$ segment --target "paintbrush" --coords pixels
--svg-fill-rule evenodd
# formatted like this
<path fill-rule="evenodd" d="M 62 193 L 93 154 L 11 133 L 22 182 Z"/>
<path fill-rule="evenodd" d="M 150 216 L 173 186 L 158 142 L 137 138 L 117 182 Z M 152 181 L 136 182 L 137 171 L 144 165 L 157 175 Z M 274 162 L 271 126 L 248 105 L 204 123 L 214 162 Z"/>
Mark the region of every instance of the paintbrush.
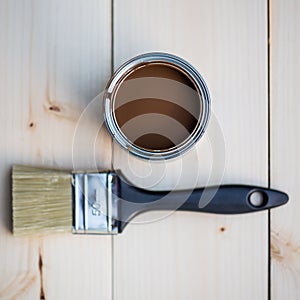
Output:
<path fill-rule="evenodd" d="M 140 213 L 153 210 L 180 210 L 224 214 L 234 214 L 255 212 L 276 207 L 285 204 L 288 200 L 288 195 L 282 192 L 261 187 L 245 185 L 228 185 L 173 191 L 150 191 L 136 187 L 125 180 L 119 172 L 105 171 L 107 172 L 70 173 L 62 171 L 15 165 L 12 169 L 13 231 L 15 236 L 62 232 L 108 234 L 114 234 L 121 233 L 129 222 Z"/>

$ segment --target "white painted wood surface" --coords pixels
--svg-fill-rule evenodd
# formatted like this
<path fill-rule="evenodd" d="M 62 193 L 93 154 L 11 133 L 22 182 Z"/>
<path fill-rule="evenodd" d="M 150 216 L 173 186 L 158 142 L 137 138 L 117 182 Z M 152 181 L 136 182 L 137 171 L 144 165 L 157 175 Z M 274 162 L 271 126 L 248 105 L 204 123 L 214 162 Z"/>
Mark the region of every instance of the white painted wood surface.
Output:
<path fill-rule="evenodd" d="M 226 167 L 222 183 L 245 183 L 266 185 L 268 164 L 267 59 L 267 1 L 175 0 L 154 1 L 138 0 L 115 1 L 109 0 L 52 0 L 0 0 L 0 133 L 0 299 L 140 299 L 268 299 L 268 213 L 230 217 L 181 212 L 166 217 L 162 212 L 142 215 L 118 237 L 57 235 L 46 237 L 14 238 L 11 234 L 10 166 L 14 163 L 19 163 L 64 168 L 110 168 L 111 163 L 139 185 L 152 189 L 184 188 L 217 182 L 218 172 L 222 170 L 222 132 L 225 143 Z M 148 51 L 167 51 L 183 57 L 197 67 L 204 77 L 211 91 L 213 112 L 218 122 L 211 121 L 207 133 L 194 150 L 183 157 L 163 164 L 150 165 L 128 155 L 116 145 L 111 149 L 111 139 L 103 128 L 98 135 L 94 132 L 101 121 L 98 117 L 99 97 L 88 106 L 90 102 L 104 87 L 111 74 L 112 49 L 114 69 L 133 55 Z M 299 148 L 298 133 L 299 129 L 297 100 L 300 50 L 298 12 L 300 8 L 298 0 L 270 1 L 271 31 L 271 186 L 288 191 L 291 197 L 289 205 L 271 212 L 272 246 L 271 299 L 300 299 L 300 281 L 297 179 L 300 175 L 297 155 Z M 112 3 L 114 1 L 114 50 L 111 46 Z M 95 140 L 95 151 L 86 145 Z M 75 131 L 80 119 L 82 131 Z M 212 162 L 219 162 L 219 168 L 212 168 Z M 75 133 L 76 150 L 72 152 Z M 90 135 L 83 135 L 86 128 Z M 83 143 L 76 143 L 83 137 Z"/>
<path fill-rule="evenodd" d="M 271 253 L 272 257 L 271 272 L 272 299 L 276 300 L 287 299 L 300 299 L 300 204 L 299 200 L 300 194 L 299 188 L 300 166 L 299 160 L 300 146 L 299 138 L 300 126 L 299 118 L 300 112 L 299 98 L 300 90 L 299 80 L 300 76 L 300 22 L 299 18 L 300 2 L 296 0 L 280 1 L 276 0 L 272 2 L 271 41 L 271 152 L 271 181 L 272 187 L 286 190 L 290 196 L 290 203 L 282 209 L 273 210 L 271 218 L 271 229 L 272 236 Z"/>
<path fill-rule="evenodd" d="M 111 2 L 96 0 L 83 1 L 77 0 L 52 1 L 40 0 L 26 1 L 0 0 L 0 94 L 1 108 L 0 112 L 1 148 L 0 162 L 1 166 L 0 231 L 0 299 L 64 299 L 111 299 L 111 237 L 84 237 L 68 235 L 61 235 L 44 238 L 13 238 L 10 231 L 10 185 L 9 174 L 12 163 L 19 163 L 72 169 L 72 148 L 74 132 L 82 111 L 97 94 L 102 91 L 111 73 Z M 99 149 L 95 158 L 85 155 L 77 155 L 77 165 L 83 164 L 87 168 L 91 168 L 95 164 L 103 168 L 109 168 L 111 161 L 111 138 L 102 130 L 97 138 Z M 83 141 L 79 153 L 85 154 L 86 148 Z"/>
<path fill-rule="evenodd" d="M 197 67 L 206 80 L 211 91 L 213 112 L 219 123 L 224 135 L 226 159 L 223 183 L 240 183 L 267 184 L 267 3 L 262 1 L 142 1 L 115 1 L 114 20 L 114 58 L 115 68 L 132 56 L 149 51 L 164 51 L 176 54 L 184 58 Z M 259 214 L 238 216 L 220 216 L 189 213 L 176 213 L 166 219 L 160 214 L 141 215 L 139 219 L 141 224 L 130 224 L 123 234 L 114 238 L 114 287 L 115 299 L 267 299 L 268 287 L 268 242 L 267 213 L 263 212 Z M 129 156 L 116 145 L 114 151 L 114 168 L 118 168 L 131 180 L 140 185 L 155 189 L 192 187 L 195 183 L 200 186 L 206 183 L 211 172 L 211 164 L 214 159 L 222 163 L 222 143 L 209 142 L 218 131 L 213 121 L 209 126 L 208 135 L 199 142 L 197 149 L 189 153 L 182 158 L 165 164 L 149 164 Z M 158 217 L 163 217 L 161 222 L 149 222 Z"/>

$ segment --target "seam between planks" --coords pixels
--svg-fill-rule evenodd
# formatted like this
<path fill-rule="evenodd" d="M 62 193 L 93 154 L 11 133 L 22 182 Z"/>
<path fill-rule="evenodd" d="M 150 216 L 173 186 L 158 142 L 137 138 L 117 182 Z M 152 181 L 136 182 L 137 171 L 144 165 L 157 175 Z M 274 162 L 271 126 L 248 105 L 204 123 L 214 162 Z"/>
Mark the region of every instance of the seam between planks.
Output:
<path fill-rule="evenodd" d="M 111 299 L 114 300 L 115 298 L 115 275 L 114 277 L 115 271 L 115 260 L 114 251 L 115 253 L 114 244 L 114 237 L 112 234 L 111 239 Z M 113 75 L 114 71 L 114 20 L 114 0 L 111 0 L 111 76 Z M 114 168 L 114 143 L 112 137 L 111 139 L 111 170 L 115 169 Z"/>
<path fill-rule="evenodd" d="M 272 187 L 271 186 L 271 15 L 272 11 L 271 6 L 271 0 L 267 0 L 267 119 L 268 125 L 267 123 L 268 130 L 267 134 L 268 142 L 267 140 L 268 148 L 268 175 L 267 173 L 268 181 L 268 188 Z M 271 283 L 272 285 L 271 278 L 271 211 L 269 208 L 268 213 L 268 270 L 268 300 L 271 300 L 272 297 L 271 292 Z"/>

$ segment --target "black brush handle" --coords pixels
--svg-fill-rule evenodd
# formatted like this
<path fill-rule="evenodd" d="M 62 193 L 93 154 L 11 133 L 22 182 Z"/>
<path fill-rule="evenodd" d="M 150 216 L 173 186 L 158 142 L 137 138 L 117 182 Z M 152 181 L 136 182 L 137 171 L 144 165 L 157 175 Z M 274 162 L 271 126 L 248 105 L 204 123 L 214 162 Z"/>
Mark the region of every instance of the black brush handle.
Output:
<path fill-rule="evenodd" d="M 138 214 L 146 211 L 155 210 L 178 210 L 224 214 L 235 214 L 255 212 L 273 208 L 287 203 L 288 199 L 288 195 L 283 192 L 262 187 L 246 185 L 223 185 L 216 187 L 197 188 L 193 190 L 165 191 L 151 191 L 138 188 L 127 183 L 119 177 L 116 182 L 117 186 L 116 190 L 120 199 L 119 204 L 119 220 L 119 232 L 121 232 L 129 221 Z"/>

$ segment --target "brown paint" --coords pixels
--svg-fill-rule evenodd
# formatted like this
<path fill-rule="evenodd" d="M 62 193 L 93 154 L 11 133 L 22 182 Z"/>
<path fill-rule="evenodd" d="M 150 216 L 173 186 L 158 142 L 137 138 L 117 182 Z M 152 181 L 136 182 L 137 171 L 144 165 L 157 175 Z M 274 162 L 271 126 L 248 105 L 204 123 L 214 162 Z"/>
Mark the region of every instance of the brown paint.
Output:
<path fill-rule="evenodd" d="M 138 66 L 129 74 L 124 78 L 117 91 L 115 97 L 115 114 L 116 120 L 124 135 L 134 144 L 139 147 L 150 150 L 165 150 L 178 145 L 186 140 L 196 127 L 200 118 L 202 112 L 201 99 L 192 80 L 182 71 L 170 64 L 156 62 L 154 63 L 149 63 Z M 125 125 L 130 121 L 134 123 L 136 119 L 136 125 L 129 128 Z M 135 138 L 137 134 L 136 130 L 142 128 L 143 134 Z M 155 124 L 162 124 L 157 132 L 153 129 Z M 150 96 L 154 90 L 155 97 Z M 133 79 L 140 79 L 137 81 L 130 81 Z M 136 117 L 140 117 L 139 124 Z M 174 142 L 174 134 L 177 138 Z M 179 126 L 179 129 L 174 124 Z M 177 82 L 182 84 L 175 84 Z"/>

